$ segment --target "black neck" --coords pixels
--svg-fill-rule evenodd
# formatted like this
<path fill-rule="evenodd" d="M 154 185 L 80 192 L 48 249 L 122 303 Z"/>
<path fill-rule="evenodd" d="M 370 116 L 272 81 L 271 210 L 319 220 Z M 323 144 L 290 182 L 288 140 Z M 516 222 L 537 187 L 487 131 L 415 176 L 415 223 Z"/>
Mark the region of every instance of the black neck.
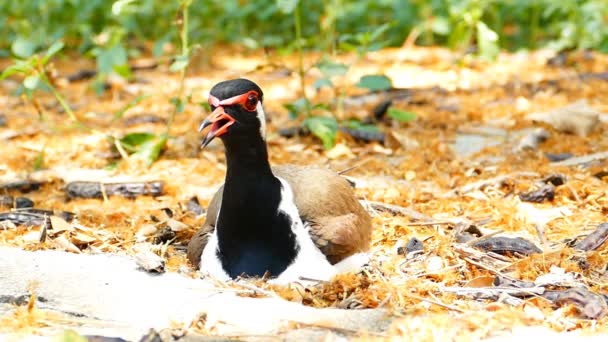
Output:
<path fill-rule="evenodd" d="M 250 136 L 241 136 L 233 141 L 229 137 L 224 140 L 226 151 L 227 171 L 220 212 L 216 226 L 219 248 L 219 255 L 224 269 L 232 278 L 244 273 L 253 276 L 262 276 L 268 270 L 273 277 L 279 274 L 294 260 L 298 248 L 291 227 L 291 218 L 277 210 L 281 201 L 281 183 L 273 174 L 269 164 L 266 143 L 258 133 Z"/>
<path fill-rule="evenodd" d="M 238 182 L 241 177 L 255 177 L 274 178 L 270 166 L 268 159 L 268 155 L 266 143 L 259 134 L 252 134 L 251 136 L 245 137 L 241 137 L 237 140 L 225 139 L 224 141 L 227 164 L 226 184 L 234 182 Z"/>

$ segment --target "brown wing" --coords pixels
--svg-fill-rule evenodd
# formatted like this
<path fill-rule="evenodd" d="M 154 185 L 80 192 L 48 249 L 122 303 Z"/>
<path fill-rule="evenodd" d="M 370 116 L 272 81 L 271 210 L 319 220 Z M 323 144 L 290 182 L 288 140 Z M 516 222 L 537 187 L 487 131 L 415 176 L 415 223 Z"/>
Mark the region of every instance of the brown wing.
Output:
<path fill-rule="evenodd" d="M 311 237 L 320 250 L 327 256 L 331 263 L 335 263 L 355 253 L 368 250 L 370 245 L 371 235 L 371 218 L 358 201 L 351 186 L 346 179 L 332 171 L 318 168 L 289 165 L 273 167 L 274 174 L 288 181 L 293 190 L 295 202 L 303 221 L 309 224 Z"/>
<path fill-rule="evenodd" d="M 289 165 L 272 167 L 274 173 L 288 182 L 293 189 L 295 202 L 302 219 L 309 227 L 311 237 L 317 246 L 327 257 L 330 262 L 334 264 L 355 253 L 368 250 L 371 238 L 371 218 L 358 201 L 351 186 L 346 179 L 329 170 Z M 206 220 L 203 226 L 192 238 L 188 246 L 188 260 L 198 269 L 202 252 L 208 240 L 209 235 L 215 227 L 218 211 L 220 207 L 223 189 L 223 185 L 216 193 L 209 204 Z"/>
<path fill-rule="evenodd" d="M 205 222 L 200 230 L 193 235 L 187 247 L 187 257 L 191 264 L 197 269 L 200 265 L 200 261 L 203 249 L 206 245 L 211 234 L 215 228 L 217 217 L 221 202 L 223 191 L 223 184 L 215 194 L 210 202 L 207 210 Z"/>

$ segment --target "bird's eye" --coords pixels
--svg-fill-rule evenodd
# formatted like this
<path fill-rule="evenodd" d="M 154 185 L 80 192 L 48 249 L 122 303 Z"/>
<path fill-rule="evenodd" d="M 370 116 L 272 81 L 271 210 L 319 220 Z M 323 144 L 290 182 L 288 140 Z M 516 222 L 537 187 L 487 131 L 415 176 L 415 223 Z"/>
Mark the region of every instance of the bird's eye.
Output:
<path fill-rule="evenodd" d="M 244 108 L 248 111 L 255 111 L 257 107 L 258 99 L 257 95 L 253 93 L 249 94 L 244 104 Z"/>

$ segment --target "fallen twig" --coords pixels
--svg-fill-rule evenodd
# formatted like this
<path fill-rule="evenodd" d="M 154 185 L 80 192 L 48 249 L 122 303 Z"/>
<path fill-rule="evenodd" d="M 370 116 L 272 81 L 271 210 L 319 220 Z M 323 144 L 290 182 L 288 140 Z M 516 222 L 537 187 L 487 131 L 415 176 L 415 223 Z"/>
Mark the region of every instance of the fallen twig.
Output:
<path fill-rule="evenodd" d="M 164 182 L 160 181 L 140 182 L 110 183 L 106 183 L 82 181 L 74 181 L 65 185 L 65 192 L 69 198 L 104 198 L 104 196 L 119 195 L 129 198 L 133 198 L 146 195 L 151 196 L 157 196 L 162 195 Z"/>
<path fill-rule="evenodd" d="M 576 166 L 590 163 L 596 161 L 601 161 L 608 158 L 608 151 L 600 152 L 582 156 L 570 158 L 562 161 L 557 162 L 553 162 L 549 165 L 554 166 Z"/>
<path fill-rule="evenodd" d="M 476 288 L 454 287 L 442 287 L 441 290 L 459 295 L 472 297 L 475 299 L 498 299 L 503 292 L 513 297 L 524 298 L 536 295 L 542 295 L 545 291 L 545 287 L 518 288 L 504 287 L 482 287 Z"/>
<path fill-rule="evenodd" d="M 581 250 L 586 251 L 590 251 L 595 250 L 602 246 L 608 239 L 608 223 L 601 223 L 596 229 L 596 230 L 591 233 L 581 241 L 575 245 L 575 248 Z"/>
<path fill-rule="evenodd" d="M 603 297 L 590 291 L 583 287 L 579 287 L 556 291 L 547 291 L 541 296 L 547 299 L 559 306 L 567 304 L 572 304 L 576 307 L 580 314 L 589 319 L 598 319 L 604 317 L 608 312 L 608 306 Z"/>
<path fill-rule="evenodd" d="M 341 327 L 333 326 L 325 324 L 308 322 L 303 322 L 292 320 L 288 320 L 288 322 L 298 325 L 324 329 L 333 330 L 358 336 L 364 336 L 367 334 L 380 337 L 388 337 L 387 335 L 382 333 L 365 330 L 360 330 L 352 329 Z"/>
<path fill-rule="evenodd" d="M 535 172 L 522 172 L 517 172 L 505 175 L 503 175 L 487 179 L 474 182 L 463 186 L 453 191 L 457 194 L 465 194 L 472 191 L 478 190 L 482 190 L 489 186 L 497 185 L 499 186 L 505 183 L 507 180 L 519 177 L 537 177 L 540 175 Z"/>
<path fill-rule="evenodd" d="M 254 285 L 249 283 L 243 282 L 242 280 L 237 282 L 233 282 L 234 285 L 239 286 L 252 291 L 255 293 L 259 293 L 271 298 L 281 298 L 276 294 L 270 291 L 265 290 Z"/>
<path fill-rule="evenodd" d="M 361 203 L 365 206 L 371 207 L 373 210 L 388 212 L 394 215 L 400 215 L 409 217 L 417 221 L 433 221 L 433 218 L 423 214 L 410 208 L 407 208 L 396 205 L 379 202 L 373 201 L 365 201 Z"/>
<path fill-rule="evenodd" d="M 434 300 L 426 298 L 411 294 L 407 294 L 406 296 L 420 301 L 427 302 L 431 304 L 439 306 L 447 309 L 450 310 L 462 313 L 465 313 L 466 311 L 456 307 L 437 301 L 439 300 Z"/>

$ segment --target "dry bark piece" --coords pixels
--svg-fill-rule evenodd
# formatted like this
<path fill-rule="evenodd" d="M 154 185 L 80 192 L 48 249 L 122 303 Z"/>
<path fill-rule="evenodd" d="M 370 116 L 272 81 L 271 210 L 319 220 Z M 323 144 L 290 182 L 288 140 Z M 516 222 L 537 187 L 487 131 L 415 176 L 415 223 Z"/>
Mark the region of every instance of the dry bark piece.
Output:
<path fill-rule="evenodd" d="M 536 190 L 519 194 L 519 198 L 523 201 L 526 202 L 541 203 L 547 200 L 552 201 L 555 196 L 555 187 L 551 184 L 546 184 Z"/>
<path fill-rule="evenodd" d="M 66 79 L 70 82 L 76 82 L 85 80 L 90 79 L 96 76 L 97 72 L 95 69 L 82 69 L 67 76 Z"/>
<path fill-rule="evenodd" d="M 604 151 L 586 155 L 569 158 L 565 160 L 551 163 L 551 166 L 576 166 L 580 165 L 584 166 L 588 166 L 594 163 L 602 161 L 608 159 L 608 151 Z"/>
<path fill-rule="evenodd" d="M 601 180 L 604 178 L 608 177 L 608 170 L 604 170 L 597 172 L 593 174 L 593 176 Z"/>
<path fill-rule="evenodd" d="M 545 153 L 545 157 L 550 160 L 548 161 L 554 162 L 558 162 L 566 160 L 573 157 L 574 155 L 571 153 L 565 152 L 563 153 Z"/>
<path fill-rule="evenodd" d="M 291 138 L 295 136 L 306 136 L 310 134 L 310 131 L 306 128 L 302 126 L 291 126 L 293 127 L 279 128 L 278 130 L 278 134 L 283 137 L 287 138 Z"/>
<path fill-rule="evenodd" d="M 466 243 L 475 239 L 479 238 L 483 236 L 483 234 L 476 225 L 472 224 L 468 222 L 459 222 L 454 228 L 456 241 L 459 243 Z"/>
<path fill-rule="evenodd" d="M 30 180 L 16 180 L 8 183 L 0 184 L 0 190 L 4 191 L 17 190 L 23 193 L 34 191 L 39 189 L 43 182 L 41 182 Z"/>
<path fill-rule="evenodd" d="M 174 231 L 169 227 L 164 227 L 166 228 L 161 229 L 155 236 L 153 240 L 153 244 L 162 244 L 175 238 L 176 236 L 176 232 Z"/>
<path fill-rule="evenodd" d="M 537 113 L 533 113 L 527 116 L 528 119 L 541 122 L 547 123 L 557 130 L 563 132 L 576 134 L 580 136 L 587 136 L 594 129 L 598 126 L 600 113 L 588 104 L 586 100 L 581 100 L 563 107 L 554 109 L 546 112 Z"/>
<path fill-rule="evenodd" d="M 0 206 L 3 207 L 12 209 L 14 208 L 18 209 L 25 208 L 31 208 L 34 206 L 34 202 L 30 199 L 26 197 L 20 197 L 14 198 L 16 197 L 6 195 L 2 195 L 1 197 L 0 195 Z"/>
<path fill-rule="evenodd" d="M 527 134 L 522 137 L 517 145 L 517 150 L 522 151 L 536 151 L 539 145 L 547 140 L 550 136 L 549 132 L 542 128 L 538 128 Z"/>
<path fill-rule="evenodd" d="M 0 213 L 0 221 L 8 221 L 12 222 L 16 226 L 22 225 L 29 226 L 39 226 L 47 224 L 51 225 L 50 224 L 49 217 L 35 213 L 15 211 L 13 212 L 8 212 Z"/>
<path fill-rule="evenodd" d="M 198 216 L 203 214 L 206 212 L 205 211 L 200 204 L 198 199 L 195 195 L 193 197 L 189 199 L 186 206 L 188 211 L 193 213 Z"/>
<path fill-rule="evenodd" d="M 404 256 L 408 256 L 411 253 L 415 253 L 417 254 L 423 251 L 423 241 L 420 240 L 415 237 L 413 237 L 406 243 L 402 240 L 399 241 L 397 245 L 397 251 L 396 249 L 397 254 Z"/>
<path fill-rule="evenodd" d="M 387 112 L 389 107 L 391 106 L 393 102 L 392 99 L 388 99 L 381 102 L 374 107 L 372 111 L 373 115 L 373 116 L 376 120 L 380 120 L 384 117 Z"/>
<path fill-rule="evenodd" d="M 406 251 L 409 255 L 409 253 L 423 251 L 424 245 L 423 247 L 423 242 L 415 237 L 412 237 L 408 242 L 405 248 L 406 248 Z"/>
<path fill-rule="evenodd" d="M 497 236 L 484 239 L 472 244 L 473 247 L 483 250 L 487 252 L 492 252 L 504 255 L 508 253 L 517 253 L 527 255 L 542 253 L 542 250 L 531 242 L 520 237 L 510 238 L 512 237 Z"/>
<path fill-rule="evenodd" d="M 589 319 L 599 319 L 605 316 L 608 312 L 608 306 L 605 299 L 602 296 L 592 292 L 583 287 L 579 287 L 575 288 L 570 288 L 566 290 L 554 291 L 547 291 L 541 296 L 560 306 L 570 304 L 574 305 L 576 307 L 580 314 Z"/>
<path fill-rule="evenodd" d="M 358 140 L 366 142 L 379 142 L 384 144 L 385 138 L 385 134 L 381 132 L 373 132 L 361 129 L 356 129 L 345 127 L 340 127 L 340 131 L 345 133 L 349 135 Z"/>
<path fill-rule="evenodd" d="M 138 196 L 158 196 L 163 194 L 163 181 L 137 182 L 113 183 L 105 183 L 82 181 L 75 181 L 66 184 L 65 191 L 69 199 L 70 198 L 104 198 L 104 193 L 108 196 L 117 195 L 129 198 L 134 198 Z"/>
<path fill-rule="evenodd" d="M 65 221 L 70 222 L 74 219 L 75 215 L 76 214 L 71 212 L 65 211 L 55 210 L 51 210 L 32 208 L 26 208 L 24 209 L 19 210 L 16 212 L 26 212 L 43 216 L 45 215 L 50 217 L 51 216 L 56 216 L 60 217 L 65 220 Z"/>
<path fill-rule="evenodd" d="M 47 225 L 48 228 L 52 228 L 50 218 L 51 216 L 55 215 L 60 217 L 67 221 L 70 221 L 74 218 L 75 214 L 69 212 L 61 211 L 53 212 L 55 211 L 40 209 L 28 208 L 26 209 L 0 213 L 0 222 L 5 221 L 9 221 L 17 226 L 21 225 L 30 226 L 38 226 Z"/>
<path fill-rule="evenodd" d="M 595 231 L 591 233 L 581 241 L 575 245 L 575 248 L 581 250 L 586 251 L 590 251 L 595 250 L 601 247 L 608 239 L 608 221 L 607 223 L 603 223 L 598 226 Z"/>
<path fill-rule="evenodd" d="M 493 285 L 497 287 L 501 287 L 524 288 L 530 288 L 535 287 L 535 286 L 534 282 L 525 281 L 513 278 L 511 278 L 501 274 L 497 274 L 495 278 L 494 279 Z"/>
<path fill-rule="evenodd" d="M 551 174 L 542 179 L 542 182 L 547 184 L 551 184 L 554 186 L 560 186 L 566 183 L 567 179 L 565 175 L 559 174 Z"/>

